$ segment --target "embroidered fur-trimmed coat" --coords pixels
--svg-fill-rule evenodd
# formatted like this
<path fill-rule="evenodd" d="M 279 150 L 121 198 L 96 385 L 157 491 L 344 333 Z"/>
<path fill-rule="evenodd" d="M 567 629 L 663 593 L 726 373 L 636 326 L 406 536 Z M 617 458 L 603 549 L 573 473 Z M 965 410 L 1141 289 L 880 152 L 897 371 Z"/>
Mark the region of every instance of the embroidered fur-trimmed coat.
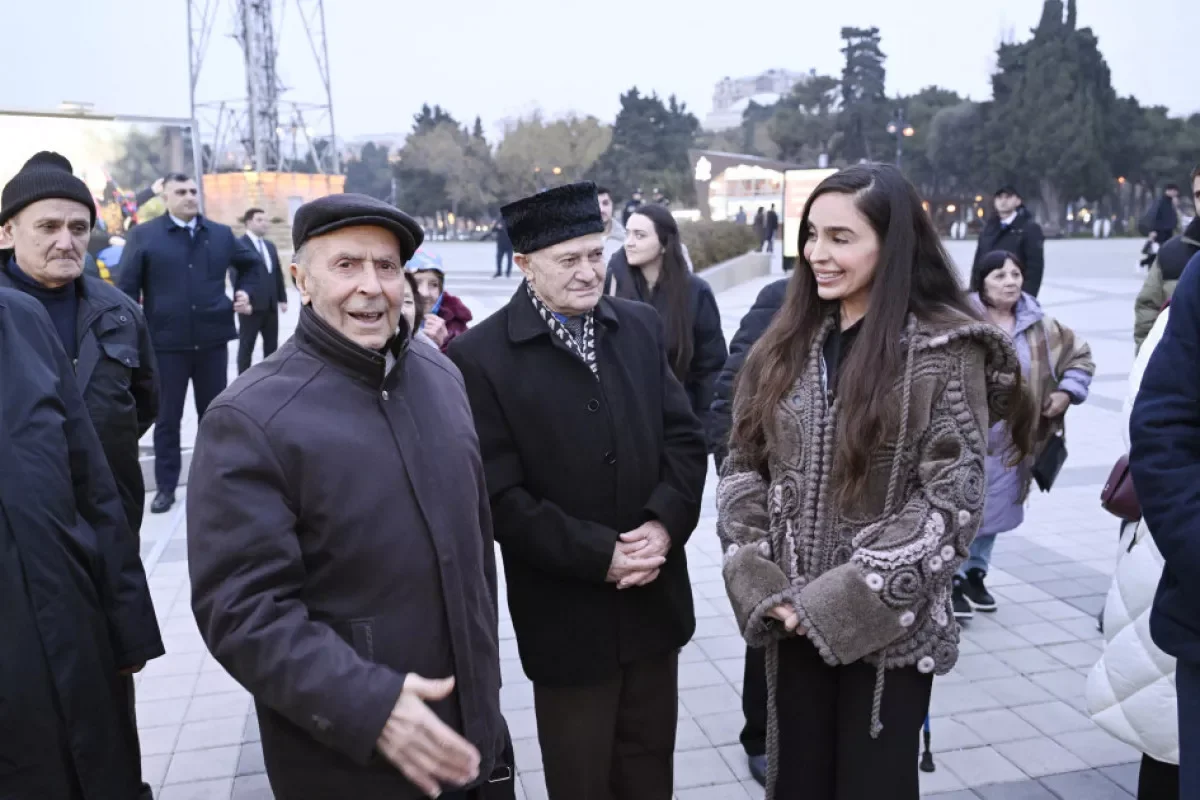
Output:
<path fill-rule="evenodd" d="M 1020 366 L 1009 337 L 997 327 L 964 318 L 960 324 L 935 328 L 910 320 L 905 335 L 906 367 L 894 390 L 904 409 L 895 436 L 876 451 L 863 498 L 852 508 L 838 508 L 832 500 L 840 471 L 833 461 L 839 404 L 827 405 L 821 348 L 834 323 L 832 316 L 814 341 L 799 381 L 779 405 L 773 428 L 767 431 L 767 476 L 749 464 L 736 447 L 731 451 L 718 491 L 718 531 L 724 551 L 724 578 L 736 618 L 749 645 L 771 645 L 783 630 L 767 620 L 766 611 L 781 603 L 791 603 L 800 615 L 802 628 L 830 666 L 864 660 L 889 669 L 914 665 L 924 673 L 946 674 L 957 661 L 958 633 L 950 603 L 951 577 L 967 554 L 982 517 L 985 494 L 984 463 L 989 425 L 1009 415 Z"/>

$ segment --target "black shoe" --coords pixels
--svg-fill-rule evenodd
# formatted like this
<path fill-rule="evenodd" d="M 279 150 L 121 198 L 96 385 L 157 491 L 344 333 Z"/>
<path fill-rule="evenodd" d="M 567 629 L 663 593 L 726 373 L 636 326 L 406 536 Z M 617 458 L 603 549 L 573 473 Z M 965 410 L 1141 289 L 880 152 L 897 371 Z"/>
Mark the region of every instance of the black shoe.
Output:
<path fill-rule="evenodd" d="M 151 513 L 156 514 L 164 513 L 172 508 L 175 501 L 175 496 L 174 491 L 158 491 L 151 505 Z"/>
<path fill-rule="evenodd" d="M 952 599 L 953 612 L 956 619 L 961 620 L 968 620 L 974 618 L 974 612 L 970 603 L 965 596 L 963 588 L 964 582 L 960 577 L 956 576 L 953 578 Z"/>
<path fill-rule="evenodd" d="M 766 755 L 758 755 L 756 756 L 748 756 L 748 764 L 750 772 L 756 782 L 765 787 L 767 771 L 767 759 Z"/>
<path fill-rule="evenodd" d="M 997 608 L 995 599 L 988 591 L 984 583 L 986 572 L 978 568 L 968 570 L 966 580 L 962 587 L 964 594 L 975 610 L 987 613 L 994 612 Z"/>

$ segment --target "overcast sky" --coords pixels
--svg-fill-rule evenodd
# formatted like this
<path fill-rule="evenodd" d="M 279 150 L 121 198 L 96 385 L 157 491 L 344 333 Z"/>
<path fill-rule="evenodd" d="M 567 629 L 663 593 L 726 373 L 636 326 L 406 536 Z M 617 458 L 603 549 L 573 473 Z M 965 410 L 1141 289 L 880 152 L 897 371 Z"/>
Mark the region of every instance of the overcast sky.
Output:
<path fill-rule="evenodd" d="M 989 97 L 995 47 L 1000 41 L 1026 38 L 1040 16 L 1043 0 L 914 0 L 767 1 L 663 0 L 588 5 L 560 0 L 325 0 L 338 136 L 406 131 L 422 102 L 439 103 L 464 122 L 479 114 L 493 136 L 504 120 L 541 108 L 551 117 L 573 111 L 611 120 L 619 107 L 618 94 L 632 86 L 678 96 L 702 119 L 711 107 L 713 84 L 723 77 L 752 75 L 773 67 L 841 74 L 840 27 L 877 25 L 881 30 L 889 93 L 909 93 L 934 83 L 980 100 Z M 1 108 L 53 109 L 66 100 L 92 102 L 98 112 L 154 116 L 188 116 L 187 0 L 0 0 L 0 24 L 8 68 L 0 93 Z M 1200 3 L 1190 0 L 1079 0 L 1079 20 L 1095 30 L 1118 92 L 1184 114 L 1200 111 Z M 209 0 L 221 6 L 199 84 L 198 101 L 245 96 L 241 51 L 230 37 L 234 0 Z M 286 3 L 279 70 L 295 101 L 324 99 L 294 0 L 273 0 L 278 7 Z"/>

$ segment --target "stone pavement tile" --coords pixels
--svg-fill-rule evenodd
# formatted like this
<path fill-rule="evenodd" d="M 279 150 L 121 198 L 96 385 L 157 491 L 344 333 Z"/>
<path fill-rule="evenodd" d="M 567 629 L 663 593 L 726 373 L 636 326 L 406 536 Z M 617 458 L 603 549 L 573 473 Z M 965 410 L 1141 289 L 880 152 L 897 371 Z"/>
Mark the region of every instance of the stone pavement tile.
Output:
<path fill-rule="evenodd" d="M 266 774 L 238 776 L 234 781 L 231 800 L 274 800 Z"/>
<path fill-rule="evenodd" d="M 1078 637 L 1052 622 L 1044 621 L 1031 624 L 1018 625 L 1013 628 L 1013 632 L 1019 636 L 1028 643 L 1039 647 L 1054 644 L 1060 644 L 1078 641 Z"/>
<path fill-rule="evenodd" d="M 697 619 L 720 616 L 728 613 L 728 608 L 720 608 L 714 601 L 703 598 L 694 598 L 694 613 Z"/>
<path fill-rule="evenodd" d="M 713 581 L 697 582 L 693 583 L 692 586 L 694 595 L 712 600 L 719 600 L 727 598 L 725 585 L 723 580 L 711 580 Z"/>
<path fill-rule="evenodd" d="M 138 732 L 140 748 L 142 755 L 154 755 L 169 754 L 174 751 L 176 743 L 181 727 L 179 724 L 153 727 L 139 728 Z"/>
<path fill-rule="evenodd" d="M 1099 770 L 1104 776 L 1116 783 L 1130 793 L 1136 795 L 1139 783 L 1140 761 L 1139 762 L 1103 768 Z"/>
<path fill-rule="evenodd" d="M 519 653 L 515 639 L 510 640 L 500 640 L 498 646 L 499 654 L 501 659 L 519 659 Z"/>
<path fill-rule="evenodd" d="M 147 755 L 143 753 L 141 760 L 143 781 L 153 787 L 161 786 L 171 759 L 171 754 Z"/>
<path fill-rule="evenodd" d="M 220 719 L 186 723 L 182 727 L 175 750 L 180 751 L 207 749 L 216 747 L 237 745 L 244 742 L 245 716 L 239 716 Z"/>
<path fill-rule="evenodd" d="M 718 747 L 735 744 L 740 741 L 740 734 L 745 722 L 740 706 L 738 711 L 733 711 L 696 717 L 695 720 L 711 743 Z"/>
<path fill-rule="evenodd" d="M 992 655 L 986 653 L 959 657 L 953 672 L 961 675 L 968 680 L 973 680 L 1008 677 L 1016 674 L 1012 668 Z"/>
<path fill-rule="evenodd" d="M 679 692 L 681 703 L 692 715 L 698 717 L 704 715 L 737 711 L 741 711 L 741 699 L 733 689 L 723 681 L 720 685 L 703 687 L 692 689 L 684 689 Z"/>
<path fill-rule="evenodd" d="M 1014 707 L 1013 711 L 1031 724 L 1043 734 L 1052 737 L 1074 732 L 1092 730 L 1094 725 L 1090 718 L 1063 702 L 1056 700 L 1043 703 Z"/>
<path fill-rule="evenodd" d="M 1054 599 L 1050 594 L 1026 583 L 1003 587 L 998 587 L 992 592 L 996 597 L 1009 602 L 1022 603 L 1045 601 Z"/>
<path fill-rule="evenodd" d="M 138 683 L 149 678 L 182 675 L 194 675 L 198 673 L 206 655 L 203 651 L 193 653 L 170 653 L 149 662 L 143 672 L 138 675 Z"/>
<path fill-rule="evenodd" d="M 1111 587 L 1112 581 L 1111 575 L 1106 574 L 1098 575 L 1083 577 L 1079 579 L 1082 584 L 1091 588 L 1093 592 L 1097 593 L 1106 594 Z"/>
<path fill-rule="evenodd" d="M 991 695 L 972 684 L 962 684 L 942 685 L 935 683 L 929 711 L 935 716 L 946 716 L 1001 707 L 1002 703 Z"/>
<path fill-rule="evenodd" d="M 201 675 L 195 686 L 194 695 L 200 695 L 220 694 L 239 691 L 243 688 L 236 680 L 222 669 L 220 672 L 208 672 Z"/>
<path fill-rule="evenodd" d="M 987 746 L 948 752 L 938 755 L 937 760 L 939 770 L 944 767 L 954 773 L 965 785 L 973 787 L 994 783 L 1012 782 L 1024 780 L 1027 776 L 1018 768 L 998 753 L 994 748 Z"/>
<path fill-rule="evenodd" d="M 206 652 L 206 646 L 197 630 L 192 632 L 161 636 L 167 653 L 189 653 Z"/>
<path fill-rule="evenodd" d="M 966 785 L 961 779 L 948 769 L 938 768 L 932 773 L 919 772 L 921 795 L 940 795 L 947 792 L 966 790 Z M 935 755 L 935 767 L 938 759 Z"/>
<path fill-rule="evenodd" d="M 1019 649 L 1027 647 L 1032 643 L 1013 632 L 1005 629 L 997 625 L 989 629 L 977 629 L 970 627 L 970 623 L 964 628 L 963 639 L 976 645 L 985 652 L 990 652 L 1011 649 Z"/>
<path fill-rule="evenodd" d="M 970 790 L 960 790 L 956 791 L 926 795 L 922 795 L 927 800 L 979 800 L 979 795 Z"/>
<path fill-rule="evenodd" d="M 251 697 L 246 691 L 237 691 L 228 693 L 193 697 L 187 711 L 184 722 L 195 722 L 232 717 L 239 717 L 244 718 L 251 708 Z"/>
<path fill-rule="evenodd" d="M 689 718 L 678 719 L 676 733 L 675 751 L 683 751 L 709 748 L 713 746 L 694 718 Z"/>
<path fill-rule="evenodd" d="M 1012 783 L 996 784 L 978 788 L 975 793 L 983 800 L 1057 800 L 1053 794 L 1040 783 L 1031 780 Z"/>
<path fill-rule="evenodd" d="M 981 690 L 997 700 L 1003 707 L 1009 707 L 1053 700 L 1052 696 L 1043 688 L 1033 683 L 1030 679 L 1023 676 L 1008 677 L 974 682 L 973 687 L 977 690 Z"/>
<path fill-rule="evenodd" d="M 241 744 L 236 772 L 236 776 L 245 776 L 265 773 L 264 755 L 261 743 L 257 742 Z"/>
<path fill-rule="evenodd" d="M 1074 619 L 1086 616 L 1082 611 L 1060 599 L 1029 603 L 1026 607 L 1031 611 L 1048 621 L 1055 622 L 1063 620 Z"/>
<path fill-rule="evenodd" d="M 139 698 L 136 704 L 136 715 L 139 725 L 148 728 L 180 724 L 184 721 L 190 702 L 190 698 L 184 697 L 150 702 L 144 702 Z"/>
<path fill-rule="evenodd" d="M 261 741 L 261 734 L 257 715 L 252 709 L 246 720 L 243 735 L 243 741 Z"/>
<path fill-rule="evenodd" d="M 227 779 L 199 781 L 164 786 L 160 793 L 156 794 L 157 800 L 231 800 L 234 782 L 232 778 Z"/>
<path fill-rule="evenodd" d="M 700 650 L 698 645 L 693 641 L 689 641 L 681 650 L 679 656 L 679 663 L 683 664 L 706 660 L 710 657 L 706 653 Z"/>
<path fill-rule="evenodd" d="M 957 715 L 955 719 L 974 733 L 983 744 L 995 744 L 1039 737 L 1039 733 L 1033 726 L 1007 708 L 1003 708 Z"/>
<path fill-rule="evenodd" d="M 1070 578 L 1059 578 L 1042 582 L 1034 582 L 1035 587 L 1040 589 L 1055 597 L 1060 599 L 1078 597 L 1093 594 L 1094 590 L 1078 580 Z"/>
<path fill-rule="evenodd" d="M 518 659 L 502 659 L 500 663 L 501 667 L 501 678 L 503 685 L 508 685 L 529 682 Z"/>
<path fill-rule="evenodd" d="M 1000 651 L 993 656 L 1013 668 L 1017 672 L 1027 676 L 1033 673 L 1061 670 L 1065 665 L 1045 652 L 1042 648 L 1032 647 L 1015 650 Z"/>
<path fill-rule="evenodd" d="M 997 623 L 1007 628 L 1011 628 L 1019 625 L 1043 622 L 1043 619 L 1027 609 L 1024 605 L 1012 603 L 1004 603 L 998 605 L 997 609 L 989 615 Z"/>
<path fill-rule="evenodd" d="M 236 773 L 240 747 L 223 747 L 196 751 L 176 752 L 172 757 L 164 783 L 170 784 L 229 778 L 231 782 Z"/>
<path fill-rule="evenodd" d="M 1130 800 L 1132 795 L 1097 771 L 1084 771 L 1043 778 L 1041 782 L 1061 800 Z"/>
<path fill-rule="evenodd" d="M 144 678 L 137 682 L 135 692 L 137 700 L 143 702 L 149 702 L 190 697 L 196 684 L 198 675 L 194 673 L 188 674 Z"/>
<path fill-rule="evenodd" d="M 1039 778 L 1051 775 L 1087 769 L 1088 765 L 1050 738 L 1044 737 L 1038 737 L 1018 741 L 996 744 L 996 750 L 1032 778 Z"/>
<path fill-rule="evenodd" d="M 984 743 L 978 735 L 956 718 L 941 716 L 932 716 L 931 721 L 931 742 L 936 756 L 941 750 L 956 750 L 982 746 Z"/>
<path fill-rule="evenodd" d="M 745 640 L 739 635 L 732 635 L 706 639 L 694 642 L 701 652 L 710 660 L 733 658 L 744 655 L 746 647 Z"/>
<path fill-rule="evenodd" d="M 1034 563 L 1025 565 L 1018 565 L 1010 567 L 1005 571 L 1024 582 L 1030 584 L 1046 581 L 1050 581 L 1059 577 L 1052 569 L 1047 566 Z"/>
<path fill-rule="evenodd" d="M 987 575 L 987 584 L 991 587 L 999 587 L 1011 585 L 1022 582 L 1020 579 L 1003 569 L 998 568 L 993 565 Z"/>
<path fill-rule="evenodd" d="M 1095 594 L 1086 596 L 1068 599 L 1066 601 L 1080 610 L 1089 615 L 1094 617 L 1102 611 L 1106 598 L 1106 594 Z"/>
<path fill-rule="evenodd" d="M 730 783 L 718 785 L 678 790 L 675 794 L 676 800 L 748 800 L 749 796 L 740 783 Z"/>
<path fill-rule="evenodd" d="M 511 737 L 515 739 L 537 737 L 536 715 L 533 709 L 523 709 L 504 714 Z"/>
<path fill-rule="evenodd" d="M 701 640 L 725 636 L 740 636 L 739 631 L 732 617 L 727 615 L 697 619 L 694 639 Z"/>
<path fill-rule="evenodd" d="M 739 681 L 743 679 L 745 670 L 745 660 L 743 656 L 738 658 L 719 659 L 711 662 L 721 673 L 728 681 Z"/>
<path fill-rule="evenodd" d="M 544 772 L 539 771 L 537 772 L 519 774 L 520 781 L 528 800 L 548 800 L 548 792 L 545 785 L 545 781 Z"/>
<path fill-rule="evenodd" d="M 1100 767 L 1115 766 L 1141 760 L 1141 754 L 1134 748 L 1115 739 L 1100 729 L 1068 733 L 1055 737 L 1060 744 L 1092 767 Z"/>
<path fill-rule="evenodd" d="M 1055 645 L 1044 648 L 1048 654 L 1061 661 L 1068 666 L 1078 668 L 1089 668 L 1097 662 L 1101 654 L 1101 648 L 1091 642 L 1074 642 L 1074 643 Z M 1095 625 L 1094 620 L 1090 620 L 1091 624 Z"/>
<path fill-rule="evenodd" d="M 501 710 L 506 713 L 511 710 L 530 709 L 534 707 L 534 694 L 532 682 L 523 684 L 501 686 L 500 692 Z"/>
<path fill-rule="evenodd" d="M 1086 615 L 1076 619 L 1065 620 L 1055 623 L 1067 631 L 1074 634 L 1082 641 L 1091 642 L 1103 645 L 1103 634 L 1100 630 L 1095 615 Z"/>
<path fill-rule="evenodd" d="M 747 756 L 741 744 L 721 746 L 718 750 L 726 764 L 739 782 L 752 779 Z"/>
<path fill-rule="evenodd" d="M 1074 579 L 1093 578 L 1097 575 L 1096 571 L 1089 566 L 1076 562 L 1053 565 L 1052 569 L 1061 577 Z"/>
<path fill-rule="evenodd" d="M 1085 679 L 1077 671 L 1067 669 L 1057 671 L 1034 674 L 1030 676 L 1030 680 L 1045 689 L 1059 699 L 1076 709 L 1082 711 L 1086 708 L 1084 698 Z"/>
<path fill-rule="evenodd" d="M 748 795 L 753 800 L 764 800 L 765 794 L 765 789 L 752 779 L 742 782 L 742 786 Z"/>
<path fill-rule="evenodd" d="M 513 739 L 513 745 L 514 753 L 518 772 L 535 772 L 543 769 L 542 755 L 538 739 Z"/>
<path fill-rule="evenodd" d="M 678 672 L 678 687 L 681 690 L 728 684 L 725 677 L 710 661 L 703 661 L 679 665 Z"/>
<path fill-rule="evenodd" d="M 683 789 L 720 784 L 734 783 L 734 775 L 717 750 L 699 750 L 675 754 L 675 789 Z"/>

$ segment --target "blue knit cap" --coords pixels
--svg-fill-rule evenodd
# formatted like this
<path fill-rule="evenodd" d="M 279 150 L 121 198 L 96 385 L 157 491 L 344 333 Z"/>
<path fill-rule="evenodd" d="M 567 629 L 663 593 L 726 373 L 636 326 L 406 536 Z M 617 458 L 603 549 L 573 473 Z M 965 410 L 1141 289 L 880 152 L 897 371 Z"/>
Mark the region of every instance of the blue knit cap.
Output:
<path fill-rule="evenodd" d="M 406 269 L 411 272 L 430 271 L 435 271 L 444 278 L 445 276 L 441 255 L 431 254 L 423 250 L 417 250 L 411 259 L 405 265 Z"/>

